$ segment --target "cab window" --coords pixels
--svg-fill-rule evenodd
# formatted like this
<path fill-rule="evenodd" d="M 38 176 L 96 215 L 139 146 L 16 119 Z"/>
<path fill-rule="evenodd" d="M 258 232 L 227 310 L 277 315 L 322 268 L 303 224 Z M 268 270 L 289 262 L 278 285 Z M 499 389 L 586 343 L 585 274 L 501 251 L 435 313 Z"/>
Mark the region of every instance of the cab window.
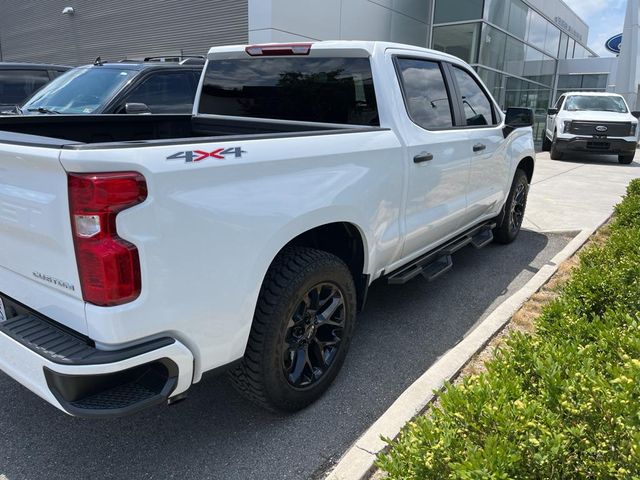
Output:
<path fill-rule="evenodd" d="M 437 62 L 425 60 L 408 58 L 397 58 L 397 68 L 400 76 L 405 104 L 409 115 L 413 122 L 427 130 L 452 128 L 454 124 L 451 101 L 446 85 L 441 65 Z"/>
<path fill-rule="evenodd" d="M 139 85 L 126 95 L 123 104 L 130 103 L 142 103 L 148 106 L 152 113 L 166 114 L 191 113 L 197 86 L 197 80 L 195 74 L 190 71 L 184 71 L 180 72 L 161 72 L 152 74 Z"/>
<path fill-rule="evenodd" d="M 454 66 L 452 70 L 457 83 L 461 101 L 467 126 L 487 126 L 496 125 L 494 112 L 491 100 L 474 77 L 468 72 L 458 67 Z"/>

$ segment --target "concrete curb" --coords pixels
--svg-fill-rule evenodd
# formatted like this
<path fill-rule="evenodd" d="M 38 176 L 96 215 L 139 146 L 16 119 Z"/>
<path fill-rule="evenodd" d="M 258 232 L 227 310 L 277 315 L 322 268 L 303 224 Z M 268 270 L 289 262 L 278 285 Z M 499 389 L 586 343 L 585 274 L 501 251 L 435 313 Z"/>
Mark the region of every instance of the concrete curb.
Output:
<path fill-rule="evenodd" d="M 529 298 L 539 290 L 556 272 L 561 264 L 577 252 L 602 224 L 596 228 L 583 230 L 561 251 L 539 270 L 529 282 L 501 304 L 479 325 L 459 343 L 444 355 L 406 390 L 398 398 L 380 418 L 366 431 L 344 455 L 327 476 L 325 480 L 366 480 L 373 471 L 375 458 L 387 445 L 380 438 L 396 438 L 405 424 L 421 413 L 434 398 L 434 391 L 438 391 L 464 367 L 472 357 L 486 345 L 500 329 L 509 322 L 511 318 Z"/>

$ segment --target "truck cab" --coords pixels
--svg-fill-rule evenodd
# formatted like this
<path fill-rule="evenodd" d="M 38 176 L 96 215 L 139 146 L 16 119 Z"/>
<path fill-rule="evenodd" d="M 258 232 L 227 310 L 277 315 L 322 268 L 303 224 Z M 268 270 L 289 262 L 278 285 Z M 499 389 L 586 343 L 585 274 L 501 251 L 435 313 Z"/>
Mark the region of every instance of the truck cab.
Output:
<path fill-rule="evenodd" d="M 638 143 L 637 132 L 639 112 L 631 112 L 624 98 L 620 95 L 609 93 L 583 92 L 569 92 L 560 96 L 554 107 L 548 110 L 543 147 L 543 151 L 549 151 L 553 160 L 562 159 L 566 153 L 577 152 L 604 155 L 617 155 L 620 164 L 629 164 L 633 161 Z"/>

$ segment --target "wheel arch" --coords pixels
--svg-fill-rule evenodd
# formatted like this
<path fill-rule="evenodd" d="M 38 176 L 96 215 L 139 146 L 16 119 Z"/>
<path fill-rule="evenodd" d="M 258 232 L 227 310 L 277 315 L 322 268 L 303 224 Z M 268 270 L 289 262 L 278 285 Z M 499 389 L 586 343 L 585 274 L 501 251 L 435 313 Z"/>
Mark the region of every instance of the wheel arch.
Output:
<path fill-rule="evenodd" d="M 358 309 L 362 309 L 364 305 L 369 282 L 369 275 L 365 274 L 367 258 L 367 250 L 365 237 L 360 228 L 353 223 L 346 221 L 340 221 L 323 224 L 308 229 L 294 237 L 281 248 L 278 254 L 287 248 L 293 246 L 315 248 L 332 254 L 343 260 L 351 272 L 356 286 L 358 301 Z"/>
<path fill-rule="evenodd" d="M 515 169 L 520 169 L 524 171 L 527 176 L 528 181 L 530 185 L 531 184 L 533 177 L 535 166 L 535 162 L 533 158 L 528 156 L 520 160 L 520 161 Z"/>

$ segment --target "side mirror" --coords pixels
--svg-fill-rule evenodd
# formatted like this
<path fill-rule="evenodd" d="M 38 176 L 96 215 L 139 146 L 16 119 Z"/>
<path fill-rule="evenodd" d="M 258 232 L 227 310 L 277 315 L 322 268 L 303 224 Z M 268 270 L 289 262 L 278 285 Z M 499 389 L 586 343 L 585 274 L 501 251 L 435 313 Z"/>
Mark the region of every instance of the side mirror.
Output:
<path fill-rule="evenodd" d="M 632 111 L 631 113 L 634 117 L 639 118 L 640 118 L 640 111 Z"/>
<path fill-rule="evenodd" d="M 558 113 L 558 109 L 556 108 L 550 108 L 549 110 L 548 108 L 547 114 L 551 116 L 559 114 Z"/>
<path fill-rule="evenodd" d="M 504 133 L 505 138 L 516 129 L 520 128 L 531 127 L 534 125 L 534 113 L 532 109 L 526 108 L 519 108 L 511 107 L 506 110 Z"/>
<path fill-rule="evenodd" d="M 125 103 L 125 114 L 150 114 L 152 113 L 150 109 L 146 104 L 142 103 Z"/>

